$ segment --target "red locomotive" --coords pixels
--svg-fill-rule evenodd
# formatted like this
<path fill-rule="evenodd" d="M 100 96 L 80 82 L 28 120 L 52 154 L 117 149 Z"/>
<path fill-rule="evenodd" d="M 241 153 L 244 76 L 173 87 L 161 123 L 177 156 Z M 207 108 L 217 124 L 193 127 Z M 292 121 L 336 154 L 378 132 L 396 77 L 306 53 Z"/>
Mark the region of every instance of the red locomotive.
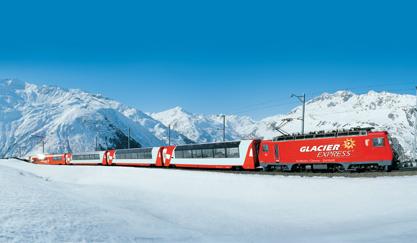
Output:
<path fill-rule="evenodd" d="M 391 145 L 387 131 L 372 131 L 372 128 L 356 128 L 348 130 L 328 132 L 319 132 L 302 135 L 289 135 L 277 137 L 272 140 L 245 140 L 228 142 L 171 146 L 167 146 L 148 148 L 122 149 L 73 154 L 51 155 L 46 155 L 47 160 L 33 159 L 33 163 L 80 165 L 107 165 L 140 166 L 219 169 L 239 169 L 252 170 L 260 168 L 265 170 L 276 169 L 289 171 L 306 170 L 328 170 L 335 171 L 381 169 L 388 171 L 395 167 L 396 157 Z M 53 160 L 58 157 L 62 160 Z"/>
<path fill-rule="evenodd" d="M 389 170 L 394 169 L 397 157 L 391 145 L 391 141 L 386 131 L 372 131 L 372 128 L 356 129 L 327 132 L 319 132 L 302 135 L 294 135 L 277 137 L 271 141 L 263 141 L 261 146 L 259 155 L 260 163 L 264 168 L 279 167 L 286 170 L 303 170 L 307 169 L 330 170 L 349 170 L 380 169 Z"/>

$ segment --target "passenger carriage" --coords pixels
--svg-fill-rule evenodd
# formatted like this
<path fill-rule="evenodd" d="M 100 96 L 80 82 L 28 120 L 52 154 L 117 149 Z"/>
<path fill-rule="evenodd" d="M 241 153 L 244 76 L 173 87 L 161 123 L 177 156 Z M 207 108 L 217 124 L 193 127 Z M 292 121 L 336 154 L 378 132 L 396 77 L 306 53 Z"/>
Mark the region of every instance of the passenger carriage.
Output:
<path fill-rule="evenodd" d="M 95 152 L 75 153 L 71 154 L 70 158 L 67 164 L 72 165 L 107 165 L 108 163 L 108 151 L 93 151 Z"/>
<path fill-rule="evenodd" d="M 132 166 L 162 166 L 162 151 L 165 147 L 154 147 L 152 148 L 144 148 L 122 149 L 112 150 L 108 151 L 109 155 L 109 165 Z"/>
<path fill-rule="evenodd" d="M 228 169 L 236 168 L 251 169 L 255 169 L 258 163 L 257 158 L 257 148 L 258 140 L 244 140 L 240 141 L 200 144 L 183 145 L 167 148 L 164 154 L 165 161 L 164 162 L 164 166 L 178 167 L 199 168 Z"/>

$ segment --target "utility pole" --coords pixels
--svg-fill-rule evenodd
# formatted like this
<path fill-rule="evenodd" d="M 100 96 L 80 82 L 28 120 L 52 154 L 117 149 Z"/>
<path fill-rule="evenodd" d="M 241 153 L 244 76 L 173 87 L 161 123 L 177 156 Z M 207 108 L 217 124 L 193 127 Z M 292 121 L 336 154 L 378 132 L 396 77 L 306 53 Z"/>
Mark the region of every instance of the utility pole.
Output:
<path fill-rule="evenodd" d="M 130 136 L 131 130 L 129 126 L 128 131 L 128 149 L 130 149 L 130 138 L 131 134 Z"/>
<path fill-rule="evenodd" d="M 223 142 L 225 142 L 226 138 L 225 132 L 226 126 L 226 116 L 225 115 L 221 116 L 223 117 Z"/>
<path fill-rule="evenodd" d="M 295 97 L 303 104 L 302 111 L 302 119 L 301 117 L 302 123 L 301 134 L 305 135 L 305 112 L 306 100 L 306 96 L 305 94 L 301 95 L 297 95 L 293 94 L 292 93 L 291 98 Z"/>
<path fill-rule="evenodd" d="M 223 137 L 223 142 L 227 141 L 226 140 L 226 132 L 225 134 L 226 128 L 226 116 L 223 114 L 218 116 L 222 117 L 223 121 L 222 131 L 223 135 L 222 133 Z"/>
<path fill-rule="evenodd" d="M 171 144 L 171 124 L 169 124 L 168 129 L 168 146 L 172 145 Z"/>
<path fill-rule="evenodd" d="M 416 163 L 417 157 L 417 85 L 416 87 L 416 107 L 414 107 L 414 131 L 413 148 L 413 161 L 412 165 L 414 166 L 415 161 Z"/>

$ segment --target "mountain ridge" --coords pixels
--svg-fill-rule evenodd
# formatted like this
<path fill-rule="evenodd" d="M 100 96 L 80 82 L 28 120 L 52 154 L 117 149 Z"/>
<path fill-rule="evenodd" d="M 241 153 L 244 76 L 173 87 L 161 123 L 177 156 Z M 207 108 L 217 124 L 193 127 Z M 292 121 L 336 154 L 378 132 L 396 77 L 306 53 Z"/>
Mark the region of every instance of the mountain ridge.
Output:
<path fill-rule="evenodd" d="M 145 113 L 99 94 L 93 94 L 77 89 L 64 89 L 57 86 L 37 85 L 13 79 L 2 79 L 0 83 L 0 156 L 40 152 L 39 140 L 32 136 L 47 136 L 47 152 L 78 151 L 94 150 L 96 136 L 100 148 L 115 147 L 124 147 L 127 143 L 127 130 L 131 128 L 131 143 L 135 146 L 160 146 L 168 143 L 168 127 L 171 126 L 172 144 L 218 142 L 223 140 L 223 118 L 218 115 L 210 115 L 194 114 L 179 106 L 164 111 Z M 378 130 L 388 130 L 393 138 L 394 145 L 401 153 L 403 159 L 410 158 L 414 133 L 415 96 L 395 93 L 370 91 L 359 95 L 345 89 L 334 93 L 325 93 L 306 101 L 306 132 L 324 130 L 346 129 L 353 127 L 374 127 Z M 289 133 L 300 132 L 301 106 L 296 106 L 289 113 L 270 116 L 257 121 L 247 116 L 226 115 L 226 140 L 232 140 L 261 138 L 270 139 L 281 134 L 273 128 L 284 119 L 294 119 L 282 128 Z"/>
<path fill-rule="evenodd" d="M 57 87 L 43 85 L 39 86 L 18 80 L 10 79 L 0 80 L 0 137 L 0 155 L 9 156 L 17 153 L 24 154 L 41 152 L 40 145 L 40 137 L 46 137 L 46 152 L 61 152 L 70 150 L 79 152 L 95 150 L 96 138 L 100 148 L 119 147 L 126 146 L 128 130 L 131 127 L 131 144 L 137 146 L 149 146 L 164 145 L 167 141 L 167 128 L 161 123 L 155 120 L 139 110 L 127 106 L 98 94 L 92 94 L 76 89 L 64 89 Z M 172 141 L 179 144 L 190 142 L 187 137 L 172 131 Z"/>

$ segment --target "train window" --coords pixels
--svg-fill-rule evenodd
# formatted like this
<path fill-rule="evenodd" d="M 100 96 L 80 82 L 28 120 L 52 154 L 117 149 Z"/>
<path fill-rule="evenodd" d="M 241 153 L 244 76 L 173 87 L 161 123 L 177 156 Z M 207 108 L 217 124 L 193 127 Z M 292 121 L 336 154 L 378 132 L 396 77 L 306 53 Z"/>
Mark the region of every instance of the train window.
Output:
<path fill-rule="evenodd" d="M 74 155 L 72 156 L 72 160 L 99 160 L 100 158 L 99 154 L 86 154 L 84 155 Z"/>
<path fill-rule="evenodd" d="M 178 158 L 183 158 L 184 156 L 183 155 L 183 151 L 182 150 L 178 150 L 178 152 L 176 149 L 175 153 L 175 157 Z"/>
<path fill-rule="evenodd" d="M 152 148 L 137 148 L 133 149 L 130 149 L 116 150 L 116 158 L 121 160 L 126 159 L 152 159 Z"/>
<path fill-rule="evenodd" d="M 238 147 L 236 148 L 227 148 L 226 150 L 227 158 L 239 158 L 240 156 L 239 152 L 239 148 Z"/>
<path fill-rule="evenodd" d="M 205 158 L 212 158 L 214 157 L 213 150 L 214 149 L 202 149 L 202 157 Z"/>
<path fill-rule="evenodd" d="M 144 154 L 144 159 L 152 159 L 152 150 L 150 150 L 146 152 Z"/>
<path fill-rule="evenodd" d="M 263 152 L 267 153 L 268 151 L 269 153 L 269 148 L 268 144 L 265 144 L 261 147 L 263 148 Z"/>
<path fill-rule="evenodd" d="M 144 159 L 152 159 L 152 150 L 148 150 L 150 151 L 147 151 L 143 153 L 144 155 Z"/>
<path fill-rule="evenodd" d="M 373 146 L 376 147 L 380 147 L 384 146 L 384 138 L 373 138 Z"/>
<path fill-rule="evenodd" d="M 62 157 L 60 156 L 54 156 L 52 159 L 52 160 L 57 161 L 63 160 L 62 159 Z"/>
<path fill-rule="evenodd" d="M 218 158 L 235 157 L 239 157 L 239 148 L 240 142 L 224 142 L 222 143 L 196 144 L 194 144 L 177 146 L 175 150 L 176 158 L 214 158 L 212 157 Z"/>
<path fill-rule="evenodd" d="M 214 151 L 214 157 L 217 158 L 225 158 L 226 156 L 225 150 L 227 149 L 224 148 L 216 148 Z"/>
<path fill-rule="evenodd" d="M 192 150 L 184 150 L 183 153 L 184 153 L 183 158 L 192 158 Z"/>
<path fill-rule="evenodd" d="M 193 158 L 202 158 L 202 151 L 199 149 L 194 149 L 193 151 L 192 149 L 193 156 L 192 154 Z"/>

